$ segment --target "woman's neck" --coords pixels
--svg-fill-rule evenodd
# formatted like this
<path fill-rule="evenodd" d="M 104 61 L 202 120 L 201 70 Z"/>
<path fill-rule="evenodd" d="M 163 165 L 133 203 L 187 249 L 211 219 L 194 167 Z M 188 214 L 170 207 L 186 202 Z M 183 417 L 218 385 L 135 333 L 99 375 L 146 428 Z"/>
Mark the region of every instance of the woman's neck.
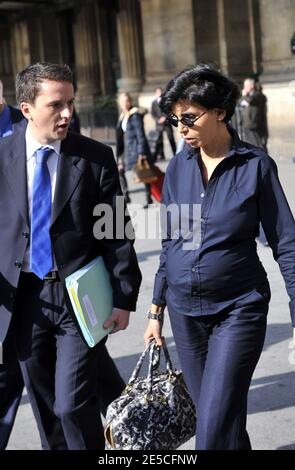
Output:
<path fill-rule="evenodd" d="M 200 148 L 200 152 L 203 160 L 221 159 L 224 158 L 230 149 L 232 144 L 232 137 L 224 125 L 223 128 L 219 130 L 218 134 L 217 134 L 215 139 L 206 146 Z"/>

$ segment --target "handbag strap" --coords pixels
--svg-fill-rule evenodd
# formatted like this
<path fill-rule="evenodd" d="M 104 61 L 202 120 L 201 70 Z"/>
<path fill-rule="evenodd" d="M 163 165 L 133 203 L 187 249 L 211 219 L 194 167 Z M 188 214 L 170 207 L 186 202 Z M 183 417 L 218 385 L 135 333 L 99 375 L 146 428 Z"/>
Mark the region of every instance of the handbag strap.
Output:
<path fill-rule="evenodd" d="M 165 341 L 163 341 L 163 349 L 165 357 L 166 367 L 167 371 L 171 376 L 173 373 L 173 369 L 172 364 L 168 350 L 167 346 Z"/>
<path fill-rule="evenodd" d="M 152 342 L 150 342 L 145 349 L 141 355 L 130 378 L 128 382 L 127 387 L 131 387 L 139 375 L 140 370 L 142 366 L 144 359 L 146 355 L 150 349 L 152 344 Z"/>
<path fill-rule="evenodd" d="M 148 345 L 141 355 L 130 378 L 126 387 L 127 391 L 132 387 L 135 381 L 138 378 L 144 359 L 149 351 L 149 364 L 147 378 L 147 395 L 152 397 L 153 376 L 154 370 L 158 367 L 160 359 L 159 354 L 156 343 L 153 339 Z M 167 347 L 164 341 L 163 344 L 163 349 L 165 358 L 166 366 L 166 371 L 171 378 L 174 375 L 171 361 Z"/>

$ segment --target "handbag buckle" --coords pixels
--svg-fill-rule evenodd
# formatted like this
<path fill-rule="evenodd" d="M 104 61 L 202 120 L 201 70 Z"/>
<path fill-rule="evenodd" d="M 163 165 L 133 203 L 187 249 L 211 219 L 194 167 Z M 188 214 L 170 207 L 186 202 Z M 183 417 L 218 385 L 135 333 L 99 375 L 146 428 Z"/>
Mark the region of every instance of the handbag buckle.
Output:
<path fill-rule="evenodd" d="M 150 402 L 153 401 L 153 395 L 151 393 L 147 393 L 145 396 L 145 398 L 146 402 Z"/>

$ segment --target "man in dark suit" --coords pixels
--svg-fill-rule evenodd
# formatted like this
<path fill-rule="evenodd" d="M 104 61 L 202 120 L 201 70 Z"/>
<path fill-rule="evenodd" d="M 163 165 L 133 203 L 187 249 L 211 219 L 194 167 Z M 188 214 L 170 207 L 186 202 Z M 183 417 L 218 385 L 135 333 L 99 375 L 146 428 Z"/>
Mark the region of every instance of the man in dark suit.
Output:
<path fill-rule="evenodd" d="M 163 132 L 166 132 L 168 137 L 171 148 L 174 156 L 176 152 L 176 146 L 174 138 L 172 126 L 168 123 L 166 117 L 162 111 L 160 106 L 161 98 L 163 91 L 161 87 L 157 87 L 155 90 L 155 98 L 152 103 L 151 110 L 151 114 L 155 121 L 156 125 L 156 130 L 157 134 L 155 148 L 154 153 L 155 151 L 155 159 L 159 155 L 161 160 L 165 159 L 163 141 Z"/>
<path fill-rule="evenodd" d="M 267 99 L 261 90 L 261 86 L 252 78 L 245 78 L 242 91 L 242 95 L 238 102 L 237 107 L 238 123 L 241 139 L 251 144 L 262 148 L 267 152 L 268 129 L 267 118 Z"/>
<path fill-rule="evenodd" d="M 0 450 L 4 450 L 8 443 L 12 430 L 20 401 L 22 396 L 24 385 L 20 367 L 17 359 L 14 342 L 11 334 L 6 336 L 5 343 L 6 356 L 9 354 L 9 362 L 0 365 Z M 98 387 L 100 411 L 105 415 L 107 407 L 114 399 L 118 397 L 124 388 L 125 384 L 114 362 L 108 352 L 106 347 L 101 347 L 101 359 L 104 365 L 104 371 L 98 368 Z M 4 137 L 12 134 L 26 127 L 27 121 L 24 117 L 21 111 L 6 104 L 3 95 L 3 86 L 0 79 L 0 136 Z M 80 127 L 78 115 L 74 111 L 70 126 L 70 130 L 74 132 L 80 133 Z"/>
<path fill-rule="evenodd" d="M 0 340 L 3 344 L 3 362 L 9 363 L 9 352 L 6 348 L 6 341 L 10 335 L 15 343 L 25 383 L 37 422 L 43 449 L 99 449 L 104 447 L 102 427 L 99 423 L 99 412 L 97 370 L 103 368 L 104 340 L 91 349 L 83 342 L 71 315 L 71 309 L 64 287 L 64 278 L 101 254 L 111 277 L 114 294 L 114 306 L 112 314 L 105 324 L 106 328 L 114 323 L 113 333 L 127 327 L 129 320 L 129 311 L 135 308 L 141 277 L 133 247 L 133 241 L 129 239 L 95 239 L 93 233 L 93 209 L 98 203 L 107 204 L 115 210 L 116 197 L 121 195 L 116 165 L 111 149 L 86 137 L 67 133 L 73 111 L 74 95 L 71 70 L 66 66 L 51 64 L 36 64 L 26 68 L 17 77 L 17 96 L 22 113 L 28 120 L 27 129 L 0 141 L 0 219 L 2 228 L 0 254 Z M 124 223 L 130 222 L 127 216 Z"/>

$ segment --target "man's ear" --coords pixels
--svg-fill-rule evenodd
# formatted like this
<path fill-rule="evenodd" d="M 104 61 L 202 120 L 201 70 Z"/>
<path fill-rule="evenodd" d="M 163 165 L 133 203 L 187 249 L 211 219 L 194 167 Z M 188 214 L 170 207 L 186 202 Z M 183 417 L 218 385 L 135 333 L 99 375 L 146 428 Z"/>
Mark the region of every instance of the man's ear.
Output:
<path fill-rule="evenodd" d="M 31 120 L 32 120 L 32 111 L 31 113 L 32 108 L 31 104 L 24 102 L 23 101 L 20 105 L 20 109 L 26 119 Z"/>

